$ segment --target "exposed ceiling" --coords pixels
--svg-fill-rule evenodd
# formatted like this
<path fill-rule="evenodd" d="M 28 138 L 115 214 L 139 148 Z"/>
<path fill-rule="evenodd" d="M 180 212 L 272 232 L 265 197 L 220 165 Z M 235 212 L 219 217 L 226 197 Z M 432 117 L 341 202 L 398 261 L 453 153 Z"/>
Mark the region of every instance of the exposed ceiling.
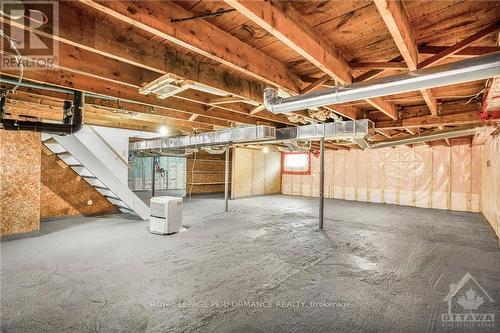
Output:
<path fill-rule="evenodd" d="M 55 37 L 50 31 L 36 32 L 41 38 L 59 40 L 59 62 L 53 69 L 24 71 L 25 80 L 86 91 L 114 98 L 88 97 L 85 121 L 96 125 L 153 131 L 164 125 L 182 132 L 203 131 L 241 124 L 266 124 L 279 127 L 301 122 L 322 121 L 331 111 L 348 119 L 369 118 L 375 122 L 381 139 L 414 134 L 422 130 L 429 130 L 480 122 L 479 117 L 483 96 L 491 85 L 485 80 L 327 107 L 317 114 L 306 110 L 297 112 L 295 117 L 273 114 L 260 107 L 263 89 L 270 84 L 292 95 L 338 84 L 357 82 L 498 51 L 500 1 L 429 1 L 415 0 L 397 1 L 385 0 L 363 1 L 215 1 L 209 0 L 177 1 L 133 1 L 127 2 L 82 0 L 59 3 L 59 33 Z M 19 88 L 18 92 L 8 98 L 8 116 L 16 118 L 54 120 L 59 119 L 64 94 L 32 88 Z M 201 90 L 186 86 L 163 99 L 139 93 L 139 88 L 167 74 L 174 75 L 182 81 L 214 88 Z M 4 22 L 26 29 L 22 24 L 0 18 Z M 16 77 L 17 71 L 2 71 L 2 75 Z M 219 10 L 225 13 L 214 16 Z"/>

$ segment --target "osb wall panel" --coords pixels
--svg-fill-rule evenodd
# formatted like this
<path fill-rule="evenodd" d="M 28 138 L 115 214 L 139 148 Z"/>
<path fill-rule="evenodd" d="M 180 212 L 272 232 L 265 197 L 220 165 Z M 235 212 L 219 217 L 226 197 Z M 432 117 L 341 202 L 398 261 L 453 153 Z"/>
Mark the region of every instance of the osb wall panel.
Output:
<path fill-rule="evenodd" d="M 500 135 L 496 135 L 495 137 L 492 137 L 487 140 L 483 147 L 483 159 L 481 165 L 482 177 L 483 181 L 481 182 L 482 204 L 482 210 L 483 214 L 495 231 L 497 236 L 500 238 Z"/>
<path fill-rule="evenodd" d="M 0 130 L 0 235 L 4 236 L 29 232 L 39 231 L 40 208 L 40 134 L 29 132 L 16 132 Z"/>
<path fill-rule="evenodd" d="M 116 207 L 103 197 L 96 189 L 91 186 L 72 169 L 55 155 L 50 152 L 46 147 L 42 146 L 41 159 L 41 193 L 40 214 L 42 219 L 48 219 L 54 217 L 78 215 L 80 214 L 88 216 L 117 212 Z"/>
<path fill-rule="evenodd" d="M 279 193 L 281 189 L 281 157 L 280 153 L 274 152 L 264 153 L 260 150 L 240 148 L 235 148 L 233 152 L 233 168 L 231 188 L 231 198 L 238 198 L 256 195 L 270 194 Z"/>
<path fill-rule="evenodd" d="M 404 147 L 370 150 L 334 151 L 328 150 L 325 154 L 325 197 L 332 198 L 413 206 L 418 207 L 480 212 L 480 174 L 481 146 L 471 146 L 467 144 L 456 144 L 451 146 L 420 146 L 412 148 Z M 319 158 L 312 156 L 312 175 L 282 175 L 282 194 L 312 196 L 319 196 Z"/>
<path fill-rule="evenodd" d="M 189 194 L 216 193 L 220 193 L 224 192 L 225 154 L 209 154 L 203 151 L 199 151 L 195 154 L 192 154 L 187 157 L 186 166 L 186 193 Z M 230 155 L 230 162 L 231 160 L 231 153 Z"/>

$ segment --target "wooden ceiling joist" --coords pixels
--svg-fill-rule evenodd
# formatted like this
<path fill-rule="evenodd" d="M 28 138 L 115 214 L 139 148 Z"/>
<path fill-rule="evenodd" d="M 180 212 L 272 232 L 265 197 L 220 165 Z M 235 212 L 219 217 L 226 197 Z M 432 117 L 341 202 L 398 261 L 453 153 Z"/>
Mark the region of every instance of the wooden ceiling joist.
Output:
<path fill-rule="evenodd" d="M 144 130 L 154 132 L 158 131 L 160 125 L 165 125 L 171 128 L 187 131 L 208 131 L 214 129 L 211 125 L 164 117 L 141 117 L 141 114 L 132 115 L 122 110 L 116 112 L 90 104 L 86 104 L 84 118 L 85 124 L 118 128 L 122 128 L 138 130 Z M 62 118 L 62 100 L 58 101 L 52 101 L 45 96 L 38 96 L 21 92 L 19 92 L 11 97 L 7 100 L 7 114 L 9 118 L 13 117 L 18 119 L 25 118 L 30 119 L 60 121 Z"/>
<path fill-rule="evenodd" d="M 124 63 L 120 61 L 67 44 L 62 43 L 59 47 L 59 61 L 54 67 L 75 74 L 84 75 L 97 80 L 105 80 L 115 84 L 120 84 L 138 90 L 143 82 L 149 82 L 156 78 L 156 73 L 136 66 Z M 275 122 L 288 124 L 290 123 L 284 116 L 268 113 L 260 113 L 257 117 L 263 121 L 272 123 Z M 239 106 L 222 108 L 227 111 L 248 115 L 247 111 Z M 189 101 L 204 104 L 211 104 L 206 100 L 191 100 Z M 167 99 L 179 107 L 183 107 L 178 103 L 173 102 L 175 98 L 182 98 L 178 96 Z M 204 114 L 210 115 L 215 113 L 203 110 Z M 222 120 L 225 118 L 215 117 Z"/>
<path fill-rule="evenodd" d="M 138 93 L 137 89 L 75 73 L 62 70 L 45 70 L 43 71 L 27 71 L 24 76 L 27 80 L 89 92 L 91 92 L 105 96 L 109 96 L 126 101 L 133 101 L 137 103 L 152 106 L 156 106 L 167 109 L 190 114 L 197 114 L 225 122 L 230 121 L 245 124 L 257 124 L 256 120 L 242 115 L 226 112 L 222 110 L 215 110 L 208 112 L 204 106 L 197 103 L 185 101 L 175 98 L 170 98 L 163 100 L 159 99 L 154 96 L 145 96 Z M 3 71 L 8 75 L 15 76 L 18 74 L 14 71 Z M 163 108 L 158 111 L 163 112 Z"/>
<path fill-rule="evenodd" d="M 448 55 L 448 56 L 465 57 L 474 57 L 492 53 L 496 52 L 500 52 L 500 47 L 496 46 L 468 46 L 458 51 Z M 425 45 L 419 45 L 418 49 L 420 54 L 424 54 L 435 55 L 440 53 L 449 48 L 449 46 L 441 46 Z"/>
<path fill-rule="evenodd" d="M 394 0 L 374 0 L 374 2 L 387 27 L 393 38 L 393 39 L 408 67 L 412 71 L 417 69 L 418 65 L 418 50 L 416 40 L 411 27 L 410 22 L 402 1 Z M 438 109 L 436 100 L 433 92 L 429 89 L 421 90 L 422 97 L 428 106 L 432 115 L 438 115 Z"/>
<path fill-rule="evenodd" d="M 133 29 L 121 30 L 107 22 L 93 16 L 80 8 L 76 8 L 74 3 L 64 1 L 59 3 L 61 14 L 59 20 L 59 34 L 53 35 L 49 32 L 40 31 L 0 17 L 0 21 L 8 23 L 16 27 L 28 30 L 47 38 L 53 38 L 60 42 L 138 67 L 158 73 L 157 77 L 163 74 L 172 73 L 180 77 L 207 85 L 225 91 L 229 94 L 246 98 L 256 101 L 261 101 L 264 87 L 260 82 L 239 76 L 221 68 L 217 68 L 188 56 L 174 51 L 152 40 L 147 39 L 135 33 Z"/>
<path fill-rule="evenodd" d="M 406 128 L 433 127 L 446 126 L 456 126 L 470 124 L 479 122 L 480 120 L 477 112 L 466 112 L 463 113 L 439 116 L 428 115 L 410 118 L 397 121 L 386 121 L 376 122 L 376 128 L 383 130 Z"/>
<path fill-rule="evenodd" d="M 300 91 L 301 83 L 299 78 L 290 73 L 286 66 L 275 59 L 252 47 L 215 26 L 210 24 L 204 20 L 193 20 L 181 22 L 172 22 L 171 18 L 190 17 L 192 14 L 181 7 L 170 1 L 154 2 L 138 1 L 134 2 L 104 1 L 100 2 L 88 0 L 79 0 L 83 3 L 108 15 L 182 47 L 216 61 L 256 79 L 273 85 L 277 85 L 294 92 Z"/>
<path fill-rule="evenodd" d="M 457 43 L 450 47 L 446 48 L 440 52 L 425 60 L 418 64 L 418 68 L 424 68 L 432 65 L 454 54 L 459 52 L 472 44 L 481 40 L 491 34 L 496 32 L 500 30 L 500 21 L 495 23 L 466 38 Z"/>
<path fill-rule="evenodd" d="M 268 32 L 289 47 L 320 69 L 327 74 L 343 83 L 352 83 L 352 77 L 350 73 L 350 68 L 346 61 L 337 50 L 322 39 L 319 34 L 315 33 L 312 27 L 307 24 L 300 14 L 291 7 L 282 2 L 271 3 L 270 1 L 252 1 L 226 0 L 225 2 L 263 29 Z"/>
<path fill-rule="evenodd" d="M 351 69 L 341 54 L 327 41 L 319 34 L 315 32 L 313 27 L 306 22 L 299 13 L 294 10 L 291 6 L 279 2 L 273 3 L 264 0 L 256 1 L 227 0 L 225 1 L 243 15 L 262 28 L 316 66 L 326 74 L 336 79 L 343 84 L 348 84 L 352 82 Z M 380 98 L 376 98 L 366 101 L 393 119 L 397 119 L 397 114 L 394 106 Z"/>

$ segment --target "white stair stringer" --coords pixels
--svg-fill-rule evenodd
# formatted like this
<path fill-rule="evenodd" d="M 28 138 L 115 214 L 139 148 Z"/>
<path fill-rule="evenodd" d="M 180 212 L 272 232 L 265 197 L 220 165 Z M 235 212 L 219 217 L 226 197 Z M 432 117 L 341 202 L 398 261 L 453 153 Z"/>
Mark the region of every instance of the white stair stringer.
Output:
<path fill-rule="evenodd" d="M 42 138 L 43 143 L 53 152 L 57 152 L 59 156 L 79 174 L 92 186 L 102 194 L 113 204 L 118 207 L 120 211 L 134 214 L 145 220 L 149 219 L 149 207 L 129 189 L 128 185 L 123 183 L 108 166 L 97 157 L 87 145 L 85 145 L 77 135 L 69 135 L 63 136 L 44 134 Z M 115 154 L 104 141 L 99 146 L 100 150 L 109 150 L 109 154 Z"/>

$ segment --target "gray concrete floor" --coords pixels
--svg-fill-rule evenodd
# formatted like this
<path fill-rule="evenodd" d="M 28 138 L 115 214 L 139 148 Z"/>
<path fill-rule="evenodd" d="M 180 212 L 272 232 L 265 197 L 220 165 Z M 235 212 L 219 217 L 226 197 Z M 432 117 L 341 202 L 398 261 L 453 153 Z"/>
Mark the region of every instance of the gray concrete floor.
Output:
<path fill-rule="evenodd" d="M 497 303 L 482 306 L 482 313 L 495 313 L 500 327 L 500 250 L 496 238 L 482 215 L 335 200 L 326 200 L 325 232 L 317 232 L 317 199 L 285 196 L 271 196 L 230 201 L 230 212 L 223 214 L 223 201 L 219 196 L 196 197 L 184 205 L 184 232 L 171 236 L 159 236 L 148 233 L 148 224 L 117 215 L 95 218 L 78 218 L 44 222 L 40 236 L 1 242 L 1 331 L 10 332 L 267 332 L 403 332 L 451 331 L 441 327 L 441 314 L 447 311 L 445 298 L 451 283 L 457 282 L 469 271 Z M 463 331 L 494 331 L 496 328 L 468 329 Z"/>

